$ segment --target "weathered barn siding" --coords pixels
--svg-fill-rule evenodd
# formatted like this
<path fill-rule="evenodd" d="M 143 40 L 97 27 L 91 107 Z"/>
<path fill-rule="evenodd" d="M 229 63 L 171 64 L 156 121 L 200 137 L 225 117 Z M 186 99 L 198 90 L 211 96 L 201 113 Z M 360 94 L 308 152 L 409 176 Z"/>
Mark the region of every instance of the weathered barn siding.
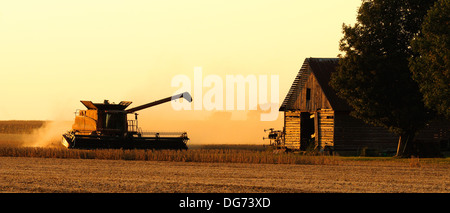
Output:
<path fill-rule="evenodd" d="M 286 111 L 285 114 L 285 146 L 290 149 L 300 149 L 300 111 Z"/>
<path fill-rule="evenodd" d="M 425 141 L 442 142 L 443 140 L 447 140 L 448 141 L 450 137 L 450 123 L 448 120 L 442 119 L 436 119 L 432 121 L 421 130 L 419 132 L 417 136 L 416 137 L 417 140 Z"/>
<path fill-rule="evenodd" d="M 419 131 L 415 138 L 418 143 L 426 143 L 429 150 L 433 150 L 450 151 L 450 121 L 442 118 L 437 119 L 433 120 L 427 125 Z"/>
<path fill-rule="evenodd" d="M 334 148 L 337 150 L 347 150 L 364 149 L 362 148 L 390 151 L 394 151 L 397 147 L 398 140 L 398 136 L 388 131 L 382 127 L 376 127 L 365 123 L 361 120 L 350 116 L 348 112 L 339 112 L 335 114 L 334 122 L 335 120 L 335 129 Z"/>
<path fill-rule="evenodd" d="M 312 72 L 306 72 L 301 79 L 304 81 L 303 88 L 299 94 L 299 96 L 295 102 L 294 105 L 295 108 L 305 112 L 310 112 L 315 111 L 318 109 L 331 109 L 331 106 L 319 84 Z M 307 94 L 309 90 L 309 96 L 311 98 L 307 101 Z"/>
<path fill-rule="evenodd" d="M 316 136 L 316 141 L 319 146 L 323 149 L 326 147 L 333 147 L 334 145 L 334 111 L 329 109 L 325 109 L 317 111 L 315 120 L 317 120 L 318 125 L 316 125 L 317 127 L 317 131 L 315 131 L 319 134 Z"/>

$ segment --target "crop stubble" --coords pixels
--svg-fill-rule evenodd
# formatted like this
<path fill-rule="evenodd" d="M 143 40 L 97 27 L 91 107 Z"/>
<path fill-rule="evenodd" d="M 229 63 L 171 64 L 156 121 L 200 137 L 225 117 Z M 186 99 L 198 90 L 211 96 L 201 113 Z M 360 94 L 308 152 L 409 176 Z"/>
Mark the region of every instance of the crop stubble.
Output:
<path fill-rule="evenodd" d="M 347 161 L 338 165 L 307 165 L 273 164 L 221 163 L 179 162 L 155 161 L 138 161 L 82 159 L 37 158 L 22 157 L 0 157 L 0 192 L 170 192 L 275 192 L 420 192 L 450 192 L 450 166 L 446 164 L 423 164 L 419 167 L 412 167 L 406 162 L 358 161 Z"/>

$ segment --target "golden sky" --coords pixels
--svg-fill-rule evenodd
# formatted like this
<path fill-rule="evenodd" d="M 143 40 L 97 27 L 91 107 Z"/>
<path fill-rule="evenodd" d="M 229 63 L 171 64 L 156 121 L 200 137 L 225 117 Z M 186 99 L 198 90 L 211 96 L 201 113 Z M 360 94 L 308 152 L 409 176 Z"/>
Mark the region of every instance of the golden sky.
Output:
<path fill-rule="evenodd" d="M 187 0 L 143 1 L 83 0 L 71 1 L 49 0 L 0 1 L 0 120 L 73 120 L 75 109 L 83 109 L 80 100 L 102 102 L 105 98 L 115 103 L 125 100 L 132 101 L 135 106 L 172 95 L 178 88 L 171 87 L 171 78 L 180 74 L 192 77 L 196 66 L 202 67 L 204 76 L 213 74 L 220 76 L 225 80 L 225 75 L 279 75 L 279 98 L 282 102 L 305 57 L 335 57 L 339 54 L 338 43 L 342 36 L 341 29 L 343 23 L 354 24 L 360 0 L 318 0 L 314 1 L 290 0 Z M 149 123 L 152 129 L 155 121 L 168 122 L 170 127 L 184 129 L 175 120 L 203 120 L 215 123 L 213 117 L 222 112 L 173 111 L 170 104 L 142 111 L 140 119 Z M 282 128 L 282 113 L 277 122 L 268 122 L 262 126 Z M 224 122 L 228 119 L 218 119 Z"/>

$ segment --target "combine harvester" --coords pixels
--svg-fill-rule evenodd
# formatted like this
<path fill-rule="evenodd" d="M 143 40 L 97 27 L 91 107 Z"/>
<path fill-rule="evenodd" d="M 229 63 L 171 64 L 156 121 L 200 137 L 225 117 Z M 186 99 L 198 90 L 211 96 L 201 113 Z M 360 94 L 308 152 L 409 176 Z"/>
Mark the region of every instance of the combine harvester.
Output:
<path fill-rule="evenodd" d="M 179 94 L 129 109 L 125 110 L 132 102 L 128 101 L 122 101 L 118 104 L 112 104 L 107 100 L 102 103 L 93 103 L 90 101 L 80 101 L 88 110 L 77 110 L 74 124 L 72 125 L 72 129 L 63 135 L 62 144 L 68 148 L 81 149 L 188 149 L 186 144 L 189 139 L 186 132 L 143 132 L 138 126 L 137 111 L 175 100 L 180 98 L 184 98 L 191 103 L 192 99 L 188 92 Z M 135 114 L 135 120 L 127 120 L 127 114 Z"/>

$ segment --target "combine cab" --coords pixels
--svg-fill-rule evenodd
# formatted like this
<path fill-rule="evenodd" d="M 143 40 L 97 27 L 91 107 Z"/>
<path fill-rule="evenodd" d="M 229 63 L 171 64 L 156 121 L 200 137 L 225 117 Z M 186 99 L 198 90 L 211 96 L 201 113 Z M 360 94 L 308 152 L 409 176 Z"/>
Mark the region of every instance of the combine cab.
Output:
<path fill-rule="evenodd" d="M 132 102 L 126 101 L 122 101 L 118 104 L 112 104 L 105 100 L 104 103 L 93 103 L 90 101 L 80 101 L 88 109 L 84 110 L 77 110 L 75 120 L 71 130 L 63 135 L 62 144 L 68 148 L 85 149 L 188 149 L 186 144 L 189 139 L 186 132 L 143 132 L 138 126 L 137 111 L 151 107 L 177 99 L 184 98 L 191 103 L 192 99 L 190 94 L 186 92 L 169 97 L 126 110 L 126 109 Z M 135 114 L 135 120 L 127 120 L 127 114 Z"/>

